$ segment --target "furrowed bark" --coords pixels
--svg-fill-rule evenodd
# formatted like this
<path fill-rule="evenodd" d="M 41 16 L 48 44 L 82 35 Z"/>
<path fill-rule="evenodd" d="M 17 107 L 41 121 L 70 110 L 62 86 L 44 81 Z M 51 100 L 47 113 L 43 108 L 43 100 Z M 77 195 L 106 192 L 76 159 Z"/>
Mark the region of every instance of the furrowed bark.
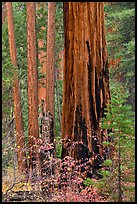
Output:
<path fill-rule="evenodd" d="M 33 2 L 28 2 L 26 3 L 27 9 L 27 46 L 28 54 L 27 52 L 28 68 L 28 109 L 29 107 L 28 114 L 28 128 L 29 148 L 29 176 L 31 181 L 33 176 L 34 179 L 35 177 L 40 175 L 40 160 L 38 140 L 39 136 L 38 117 L 38 79 L 37 66 L 36 59 L 37 61 L 36 44 L 36 37 L 35 18 L 36 18 L 35 11 L 35 3 Z"/>
<path fill-rule="evenodd" d="M 101 145 L 103 139 L 101 135 L 100 119 L 103 117 L 103 110 L 106 106 L 109 98 L 110 100 L 109 85 L 109 76 L 107 59 L 106 42 L 105 36 L 103 2 L 64 2 L 64 17 L 65 39 L 65 51 L 64 80 L 62 123 L 62 137 L 63 141 L 62 152 L 62 158 L 68 155 L 77 159 L 93 157 L 93 161 L 97 159 L 98 156 L 103 156 L 102 146 Z M 74 143 L 78 143 L 75 146 Z"/>

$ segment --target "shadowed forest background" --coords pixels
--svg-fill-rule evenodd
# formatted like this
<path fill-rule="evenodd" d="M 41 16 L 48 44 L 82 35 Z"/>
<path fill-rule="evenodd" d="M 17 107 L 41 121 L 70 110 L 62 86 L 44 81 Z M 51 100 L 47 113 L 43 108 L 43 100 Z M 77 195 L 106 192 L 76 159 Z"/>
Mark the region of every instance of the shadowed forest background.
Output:
<path fill-rule="evenodd" d="M 11 2 L 2 2 L 2 189 L 3 201 L 58 202 L 113 202 L 135 202 L 135 94 L 135 2 L 88 2 L 66 2 L 63 6 L 63 2 Z"/>

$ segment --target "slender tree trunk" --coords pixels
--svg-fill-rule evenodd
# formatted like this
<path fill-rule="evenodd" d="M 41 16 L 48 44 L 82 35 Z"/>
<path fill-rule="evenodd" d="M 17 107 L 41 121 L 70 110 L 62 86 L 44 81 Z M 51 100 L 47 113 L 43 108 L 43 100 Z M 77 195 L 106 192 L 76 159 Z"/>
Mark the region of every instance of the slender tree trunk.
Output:
<path fill-rule="evenodd" d="M 104 8 L 102 2 L 64 2 L 64 16 L 65 38 L 65 59 L 64 74 L 63 101 L 62 124 L 62 136 L 63 140 L 62 155 L 62 159 L 67 155 L 71 156 L 77 159 L 86 158 L 90 157 L 94 163 L 98 162 L 103 155 L 102 148 L 102 141 L 103 139 L 101 135 L 100 124 L 100 120 L 103 115 L 103 110 L 106 106 L 108 99 L 110 99 L 108 71 L 108 65 L 105 34 L 104 23 Z"/>
<path fill-rule="evenodd" d="M 28 116 L 28 128 L 29 148 L 29 160 L 30 180 L 31 180 L 33 176 L 41 174 L 40 173 L 40 166 L 39 151 L 38 140 L 39 136 L 38 117 L 38 79 L 37 66 L 36 41 L 36 37 L 35 20 L 36 16 L 35 15 L 35 3 L 33 2 L 28 2 L 26 3 L 27 9 L 27 47 L 28 51 L 27 55 L 28 61 L 28 109 L 29 107 Z"/>
<path fill-rule="evenodd" d="M 53 124 L 54 122 L 54 77 L 55 71 L 54 67 L 55 59 L 54 61 L 55 51 L 55 2 L 49 2 L 48 5 L 48 25 L 47 42 L 47 58 L 46 75 L 46 111 L 49 111 L 53 119 Z M 50 141 L 53 142 L 54 138 L 54 127 L 53 130 L 50 131 Z"/>
<path fill-rule="evenodd" d="M 45 191 L 45 183 L 47 186 L 47 182 L 49 182 L 49 177 L 51 180 L 51 175 L 56 172 L 55 171 L 54 165 L 52 163 L 51 158 L 55 157 L 55 152 L 54 133 L 54 61 L 55 35 L 55 8 L 55 2 L 49 2 L 48 5 L 48 22 L 47 41 L 47 63 L 45 68 L 46 78 L 46 93 L 44 109 L 42 120 L 42 138 L 44 142 L 46 149 L 50 149 L 47 152 L 47 150 L 42 153 L 41 152 L 42 168 L 42 176 L 44 179 L 42 183 L 42 190 Z M 45 159 L 47 163 L 45 166 Z M 53 146 L 51 145 L 54 144 Z"/>
<path fill-rule="evenodd" d="M 25 149 L 24 135 L 23 122 L 22 112 L 21 103 L 20 84 L 19 85 L 18 73 L 16 69 L 18 66 L 17 59 L 16 46 L 14 32 L 14 24 L 13 15 L 12 2 L 6 2 L 7 12 L 8 26 L 9 42 L 10 50 L 10 54 L 11 60 L 15 68 L 14 71 L 14 85 L 13 89 L 14 107 L 15 123 L 16 135 L 17 145 L 18 163 L 18 168 L 19 172 L 26 172 L 27 170 L 26 156 Z"/>
<path fill-rule="evenodd" d="M 42 38 L 40 39 L 38 39 L 38 54 L 39 62 L 41 66 L 41 74 L 44 74 L 46 77 L 46 71 L 45 73 L 46 67 L 46 62 L 47 64 L 46 60 L 47 62 L 46 52 L 44 50 L 44 39 Z M 43 105 L 45 106 L 46 89 L 46 79 L 47 78 L 43 77 L 39 80 L 38 85 L 38 103 L 39 107 L 43 108 L 42 107 Z M 41 8 L 44 8 L 42 9 L 46 10 L 46 2 L 37 2 L 36 7 L 36 11 Z M 42 26 L 40 29 L 40 33 L 42 30 L 46 30 L 46 26 Z M 43 13 L 39 13 L 41 14 L 38 14 L 42 21 L 43 19 Z M 44 105 L 43 103 L 44 100 Z"/>

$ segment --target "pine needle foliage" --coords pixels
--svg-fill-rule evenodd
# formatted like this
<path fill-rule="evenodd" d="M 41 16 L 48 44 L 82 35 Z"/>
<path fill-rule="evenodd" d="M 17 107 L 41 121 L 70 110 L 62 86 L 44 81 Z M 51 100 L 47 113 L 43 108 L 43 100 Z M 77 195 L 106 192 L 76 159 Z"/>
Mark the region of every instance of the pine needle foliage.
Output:
<path fill-rule="evenodd" d="M 104 118 L 102 120 L 102 128 L 105 129 L 110 130 L 107 136 L 111 142 L 104 143 L 105 147 L 107 145 L 108 150 L 110 154 L 109 155 L 108 160 L 104 161 L 105 162 L 101 165 L 106 167 L 105 170 L 101 170 L 98 172 L 104 176 L 97 184 L 100 190 L 104 195 L 108 197 L 108 201 L 112 201 L 119 202 L 126 201 L 133 202 L 135 198 L 135 142 L 134 131 L 135 127 L 134 125 L 135 119 L 134 115 L 132 111 L 132 107 L 127 103 L 127 97 L 129 96 L 124 93 L 121 87 L 115 84 L 115 89 L 113 86 L 111 89 L 112 97 L 111 102 L 106 109 L 106 113 Z"/>

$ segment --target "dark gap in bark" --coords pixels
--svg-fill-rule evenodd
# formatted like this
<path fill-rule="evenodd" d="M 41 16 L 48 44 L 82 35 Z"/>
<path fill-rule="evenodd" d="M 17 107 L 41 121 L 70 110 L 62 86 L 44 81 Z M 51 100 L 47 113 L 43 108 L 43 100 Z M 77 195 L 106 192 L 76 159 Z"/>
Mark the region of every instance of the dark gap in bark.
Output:
<path fill-rule="evenodd" d="M 64 31 L 64 35 L 68 35 L 67 31 L 66 33 L 67 29 L 67 25 L 66 27 L 67 23 L 66 23 L 68 20 L 69 9 L 68 4 L 64 4 L 63 2 L 63 8 L 65 12 L 67 15 L 63 15 L 64 29 L 65 33 Z M 69 46 L 70 40 L 67 40 L 70 38 L 66 37 L 65 37 L 64 41 L 65 39 L 65 44 L 66 50 L 69 50 Z M 67 59 L 66 56 L 66 51 L 65 54 L 65 59 Z"/>
<path fill-rule="evenodd" d="M 106 82 L 108 82 L 109 78 L 108 63 L 108 59 L 105 63 L 104 68 L 104 75 L 106 78 Z"/>
<path fill-rule="evenodd" d="M 62 145 L 62 150 L 61 159 L 62 159 L 67 155 L 68 155 L 67 151 L 63 144 Z"/>
<path fill-rule="evenodd" d="M 90 46 L 88 41 L 86 41 L 87 48 L 88 52 L 88 58 L 89 60 L 87 65 L 88 69 L 88 87 L 90 95 L 89 96 L 90 111 L 90 120 L 92 125 L 94 126 L 96 122 L 94 121 L 95 117 L 94 109 L 93 104 L 93 100 L 91 86 L 92 82 L 91 84 L 92 80 L 91 78 L 92 72 L 91 58 L 90 53 Z"/>
<path fill-rule="evenodd" d="M 105 64 L 105 75 L 106 79 L 107 89 L 109 95 L 109 99 L 111 99 L 110 93 L 109 82 L 109 76 L 108 63 L 108 58 Z"/>
<path fill-rule="evenodd" d="M 92 66 L 91 61 L 90 50 L 90 46 L 88 41 L 86 41 L 88 52 L 89 57 L 88 70 L 88 83 L 89 81 L 88 86 L 89 92 L 90 98 L 89 96 L 90 108 L 90 115 L 91 125 L 93 126 L 92 133 L 92 148 L 94 153 L 97 154 L 99 153 L 99 146 L 97 146 L 98 144 L 98 138 L 95 132 L 96 129 L 97 131 L 98 127 L 98 122 L 96 120 L 95 113 L 93 105 L 93 99 L 91 87 L 91 83 L 92 79 L 91 80 L 92 72 Z"/>
<path fill-rule="evenodd" d="M 99 84 L 101 90 L 103 86 L 102 76 L 102 72 L 100 70 L 100 73 Z"/>
<path fill-rule="evenodd" d="M 95 88 L 96 102 L 97 116 L 98 121 L 97 121 L 99 124 L 100 112 L 100 89 L 98 84 L 99 82 L 98 83 L 97 73 L 96 66 L 95 68 Z"/>
<path fill-rule="evenodd" d="M 90 50 L 90 46 L 88 41 L 86 41 L 88 52 L 89 61 L 87 65 L 88 67 L 88 84 L 89 96 L 90 110 L 90 119 L 91 123 L 94 127 L 96 130 L 97 126 L 97 123 L 95 115 L 95 113 L 93 105 L 93 99 L 91 87 L 92 81 L 91 77 L 92 75 L 92 68 L 91 57 Z"/>
<path fill-rule="evenodd" d="M 81 157 L 84 161 L 88 156 L 88 150 L 87 133 L 87 128 L 85 120 L 86 119 L 82 117 L 82 106 L 80 103 L 80 105 L 76 107 L 76 115 L 74 131 L 74 142 L 76 141 L 81 142 L 83 143 L 79 143 L 76 145 L 75 154 L 77 158 L 77 159 L 81 159 Z"/>
<path fill-rule="evenodd" d="M 103 104 L 102 113 L 102 117 L 106 116 L 104 114 L 104 108 L 106 108 L 106 104 L 105 97 L 106 99 L 105 94 L 105 86 L 104 88 L 105 85 L 103 79 L 105 79 L 105 75 L 104 68 L 103 66 L 102 73 L 102 85 L 103 99 Z"/>
<path fill-rule="evenodd" d="M 99 82 L 100 92 L 102 90 L 103 93 L 103 75 L 101 70 L 100 72 Z M 101 106 L 100 111 L 100 117 L 102 117 L 103 111 L 102 105 L 100 100 L 100 108 Z"/>

